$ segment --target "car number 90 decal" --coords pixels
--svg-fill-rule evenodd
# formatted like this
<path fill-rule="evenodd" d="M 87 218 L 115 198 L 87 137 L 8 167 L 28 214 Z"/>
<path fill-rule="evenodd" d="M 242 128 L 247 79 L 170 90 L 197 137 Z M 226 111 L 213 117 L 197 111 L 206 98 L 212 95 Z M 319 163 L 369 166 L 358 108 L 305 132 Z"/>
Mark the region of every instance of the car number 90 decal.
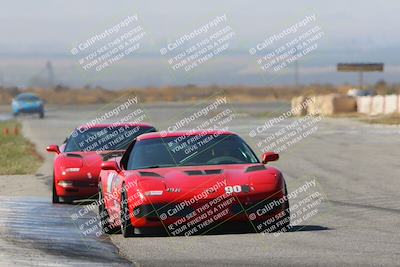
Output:
<path fill-rule="evenodd" d="M 247 193 L 251 191 L 251 187 L 248 185 L 234 185 L 232 186 L 227 186 L 225 187 L 225 191 L 227 194 L 238 193 L 242 192 Z"/>
<path fill-rule="evenodd" d="M 234 192 L 237 193 L 242 192 L 242 187 L 239 185 L 235 185 L 233 186 L 226 186 L 225 188 L 225 192 L 228 194 L 230 194 Z"/>

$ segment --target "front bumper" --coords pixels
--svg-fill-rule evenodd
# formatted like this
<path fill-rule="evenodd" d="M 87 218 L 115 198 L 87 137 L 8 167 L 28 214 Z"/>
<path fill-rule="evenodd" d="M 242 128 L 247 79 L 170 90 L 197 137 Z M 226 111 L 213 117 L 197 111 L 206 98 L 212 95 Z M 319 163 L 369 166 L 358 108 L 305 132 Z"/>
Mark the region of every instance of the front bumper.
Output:
<path fill-rule="evenodd" d="M 168 225 L 174 225 L 178 221 L 183 221 L 187 224 L 194 226 L 198 223 L 208 220 L 214 224 L 227 221 L 242 222 L 259 222 L 264 221 L 284 211 L 287 207 L 287 203 L 279 203 L 274 195 L 274 199 L 270 198 L 262 199 L 256 199 L 252 201 L 247 201 L 233 196 L 231 199 L 227 199 L 215 205 L 209 205 L 210 201 L 205 201 L 191 206 L 187 206 L 183 209 L 179 209 L 179 203 L 166 203 L 144 204 L 134 207 L 131 213 L 131 222 L 134 227 L 164 227 L 168 228 Z M 274 206 L 270 203 L 277 203 Z"/>
<path fill-rule="evenodd" d="M 60 197 L 74 199 L 74 200 L 81 199 L 85 199 L 95 197 L 98 193 L 98 183 L 96 178 L 92 178 L 92 180 L 90 181 L 71 181 L 74 183 L 70 186 L 60 186 L 59 183 L 61 180 L 57 181 L 56 186 L 56 191 L 58 196 Z"/>

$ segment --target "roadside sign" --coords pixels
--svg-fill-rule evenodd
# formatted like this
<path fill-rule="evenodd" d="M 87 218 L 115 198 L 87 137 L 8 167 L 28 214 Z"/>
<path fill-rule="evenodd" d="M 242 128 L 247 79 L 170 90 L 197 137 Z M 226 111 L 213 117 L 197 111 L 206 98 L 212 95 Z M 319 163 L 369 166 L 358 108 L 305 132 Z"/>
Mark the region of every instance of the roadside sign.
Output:
<path fill-rule="evenodd" d="M 337 71 L 340 72 L 358 72 L 359 74 L 359 83 L 360 89 L 364 89 L 364 82 L 363 73 L 366 72 L 383 72 L 384 68 L 384 64 L 382 63 L 341 63 L 337 64 Z"/>
<path fill-rule="evenodd" d="M 339 63 L 337 66 L 337 71 L 342 72 L 376 72 L 374 71 L 382 72 L 384 69 L 384 64 L 382 63 Z"/>

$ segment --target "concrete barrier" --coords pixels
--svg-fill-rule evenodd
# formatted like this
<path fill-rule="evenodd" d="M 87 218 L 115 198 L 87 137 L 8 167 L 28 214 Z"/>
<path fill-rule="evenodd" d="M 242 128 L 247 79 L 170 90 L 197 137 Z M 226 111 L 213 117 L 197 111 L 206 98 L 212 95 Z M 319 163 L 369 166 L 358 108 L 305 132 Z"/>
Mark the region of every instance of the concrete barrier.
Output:
<path fill-rule="evenodd" d="M 315 102 L 309 105 L 307 111 L 308 114 L 317 114 L 330 115 L 342 113 L 357 112 L 357 106 L 356 99 L 350 96 L 338 94 L 330 94 L 328 95 L 323 95 L 315 96 Z"/>
<path fill-rule="evenodd" d="M 385 106 L 384 113 L 387 114 L 396 113 L 400 113 L 400 95 L 386 95 L 385 98 Z"/>
<path fill-rule="evenodd" d="M 328 97 L 329 98 L 331 97 L 329 96 L 324 95 L 314 96 L 314 102 L 310 103 L 307 108 L 307 114 L 325 114 L 330 112 L 331 108 L 329 105 Z"/>
<path fill-rule="evenodd" d="M 297 109 L 295 115 L 299 116 L 309 114 L 316 114 L 331 115 L 341 113 L 357 112 L 371 115 L 388 114 L 399 112 L 400 114 L 400 95 L 388 95 L 364 96 L 356 97 L 338 94 L 330 94 L 328 95 L 321 95 L 313 97 L 297 97 L 292 99 L 292 108 L 297 107 L 302 107 Z M 303 105 L 307 100 L 312 98 L 315 100 L 310 102 L 308 106 Z"/>
<path fill-rule="evenodd" d="M 307 114 L 307 108 L 305 104 L 306 100 L 307 102 L 308 97 L 302 96 L 298 96 L 300 97 L 296 97 L 292 98 L 291 104 L 292 110 L 294 116 L 303 116 Z"/>
<path fill-rule="evenodd" d="M 393 113 L 400 112 L 400 95 L 376 95 L 378 96 L 364 97 L 357 97 L 357 111 L 361 113 L 369 114 L 370 115 L 389 114 Z"/>
<path fill-rule="evenodd" d="M 389 114 L 398 112 L 399 108 L 399 96 L 397 95 L 386 95 L 384 99 L 384 106 L 383 113 L 385 114 Z"/>
<path fill-rule="evenodd" d="M 377 95 L 372 98 L 372 101 L 370 114 L 372 115 L 383 114 L 384 110 L 384 103 L 385 97 L 381 95 Z"/>
<path fill-rule="evenodd" d="M 357 112 L 357 107 L 356 98 L 352 97 L 353 96 L 341 95 L 335 95 L 335 96 L 333 99 L 333 113 L 331 114 L 345 113 Z"/>
<path fill-rule="evenodd" d="M 372 97 L 370 96 L 364 96 L 360 97 L 357 97 L 357 112 L 360 113 L 369 114 L 371 113 Z"/>
<path fill-rule="evenodd" d="M 400 114 L 400 95 L 397 95 L 397 112 L 399 112 Z"/>

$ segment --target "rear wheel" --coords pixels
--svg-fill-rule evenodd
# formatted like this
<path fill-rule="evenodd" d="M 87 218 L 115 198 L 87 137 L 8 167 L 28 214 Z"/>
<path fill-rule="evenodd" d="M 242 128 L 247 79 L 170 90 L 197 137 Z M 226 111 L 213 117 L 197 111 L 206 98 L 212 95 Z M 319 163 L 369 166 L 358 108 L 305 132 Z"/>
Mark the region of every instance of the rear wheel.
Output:
<path fill-rule="evenodd" d="M 121 231 L 123 236 L 125 237 L 129 237 L 134 236 L 134 228 L 131 223 L 131 217 L 129 211 L 128 202 L 127 191 L 125 185 L 123 185 L 121 195 L 121 201 L 120 205 L 121 209 Z"/>
<path fill-rule="evenodd" d="M 43 119 L 44 117 L 44 112 L 43 111 L 39 113 L 39 118 Z"/>
<path fill-rule="evenodd" d="M 58 195 L 57 194 L 55 184 L 55 179 L 53 175 L 53 183 L 51 184 L 53 184 L 52 188 L 53 186 L 52 191 L 52 203 L 60 203 L 60 199 Z"/>

